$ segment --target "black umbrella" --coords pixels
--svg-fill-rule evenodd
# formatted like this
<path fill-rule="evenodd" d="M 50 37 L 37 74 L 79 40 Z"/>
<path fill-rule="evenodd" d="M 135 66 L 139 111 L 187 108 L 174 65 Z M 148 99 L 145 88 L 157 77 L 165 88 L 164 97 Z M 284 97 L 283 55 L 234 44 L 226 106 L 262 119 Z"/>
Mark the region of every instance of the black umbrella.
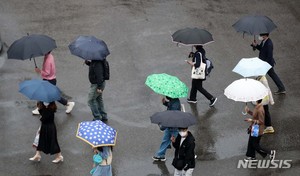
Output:
<path fill-rule="evenodd" d="M 278 27 L 275 25 L 271 19 L 266 16 L 256 15 L 250 15 L 248 16 L 242 17 L 242 18 L 238 20 L 235 24 L 232 25 L 237 32 L 241 32 L 246 33 L 252 35 L 258 35 L 264 33 L 269 33 Z"/>
<path fill-rule="evenodd" d="M 85 60 L 104 60 L 110 53 L 106 44 L 104 41 L 93 36 L 79 36 L 79 37 L 69 45 L 69 49 L 72 54 L 77 56 Z"/>
<path fill-rule="evenodd" d="M 172 35 L 173 42 L 180 43 L 186 45 L 205 45 L 209 43 L 213 42 L 212 34 L 206 30 L 205 29 L 193 28 L 185 28 L 177 31 L 173 34 Z"/>
<path fill-rule="evenodd" d="M 29 35 L 22 37 L 22 38 L 15 41 L 9 48 L 7 52 L 8 58 L 9 59 L 15 59 L 22 60 L 29 59 L 40 56 L 43 56 L 54 49 L 57 48 L 55 40 L 48 36 L 44 35 L 32 34 L 33 35 Z"/>
<path fill-rule="evenodd" d="M 154 114 L 150 117 L 152 123 L 158 124 L 166 127 L 170 127 L 185 128 L 190 126 L 196 124 L 197 121 L 195 117 L 190 113 L 180 111 L 172 110 L 166 110 L 168 111 L 158 112 Z"/>

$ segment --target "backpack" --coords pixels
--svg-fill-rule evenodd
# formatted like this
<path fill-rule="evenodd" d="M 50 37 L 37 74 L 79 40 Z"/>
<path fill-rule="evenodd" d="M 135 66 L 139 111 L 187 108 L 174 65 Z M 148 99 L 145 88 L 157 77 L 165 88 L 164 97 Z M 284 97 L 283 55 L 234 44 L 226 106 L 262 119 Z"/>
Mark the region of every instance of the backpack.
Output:
<path fill-rule="evenodd" d="M 206 57 L 205 56 L 206 63 L 205 76 L 209 76 L 210 73 L 214 67 L 212 61 Z M 201 55 L 200 55 L 201 57 L 203 56 Z M 200 51 L 199 53 L 201 54 Z"/>
<path fill-rule="evenodd" d="M 105 58 L 103 61 L 103 68 L 104 68 L 103 72 L 103 76 L 104 80 L 109 80 L 110 75 L 109 64 L 107 60 Z"/>
<path fill-rule="evenodd" d="M 209 76 L 210 73 L 214 67 L 212 61 L 210 59 L 206 58 L 206 76 Z"/>

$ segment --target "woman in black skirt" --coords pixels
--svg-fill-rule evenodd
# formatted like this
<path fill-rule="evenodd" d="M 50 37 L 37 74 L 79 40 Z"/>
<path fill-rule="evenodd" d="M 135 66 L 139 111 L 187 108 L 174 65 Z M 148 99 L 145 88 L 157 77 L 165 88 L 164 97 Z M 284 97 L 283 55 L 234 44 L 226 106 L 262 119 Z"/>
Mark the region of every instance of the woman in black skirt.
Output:
<path fill-rule="evenodd" d="M 41 157 L 40 153 L 41 151 L 45 153 L 46 154 L 52 154 L 50 155 L 56 154 L 56 158 L 51 162 L 56 163 L 58 163 L 63 161 L 63 157 L 61 154 L 60 148 L 58 143 L 57 136 L 56 127 L 54 121 L 54 113 L 56 112 L 57 108 L 55 102 L 48 103 L 38 102 L 37 106 L 38 106 L 41 116 L 40 121 L 41 119 L 41 124 L 39 140 L 35 156 L 29 159 L 29 160 L 34 161 L 40 161 Z"/>

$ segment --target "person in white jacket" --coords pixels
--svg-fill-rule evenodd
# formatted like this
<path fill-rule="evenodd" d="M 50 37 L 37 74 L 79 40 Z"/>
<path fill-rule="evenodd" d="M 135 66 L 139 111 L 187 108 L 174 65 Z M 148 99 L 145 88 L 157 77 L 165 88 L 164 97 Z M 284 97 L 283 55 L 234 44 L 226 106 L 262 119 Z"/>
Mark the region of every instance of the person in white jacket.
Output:
<path fill-rule="evenodd" d="M 274 129 L 271 124 L 271 116 L 269 111 L 269 107 L 268 104 L 274 105 L 273 104 L 275 103 L 273 98 L 272 93 L 268 84 L 268 80 L 267 80 L 266 76 L 259 76 L 255 79 L 259 81 L 268 89 L 268 93 L 269 92 L 267 96 L 263 98 L 262 102 L 265 113 L 265 125 L 266 127 L 264 131 L 264 134 L 268 134 L 276 132 L 274 130 Z"/>

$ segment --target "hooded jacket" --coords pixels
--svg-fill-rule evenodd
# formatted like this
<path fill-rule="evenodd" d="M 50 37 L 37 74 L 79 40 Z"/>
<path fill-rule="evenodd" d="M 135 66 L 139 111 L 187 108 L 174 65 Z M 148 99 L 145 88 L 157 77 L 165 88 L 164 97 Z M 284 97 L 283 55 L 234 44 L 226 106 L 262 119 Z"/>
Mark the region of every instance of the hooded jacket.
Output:
<path fill-rule="evenodd" d="M 181 145 L 180 144 L 181 138 L 182 138 L 179 134 L 177 137 L 174 143 L 173 144 L 174 149 L 175 147 L 175 152 L 174 159 L 184 160 L 184 165 L 186 166 L 182 169 L 187 170 L 195 167 L 195 156 L 194 152 L 195 146 L 195 139 L 192 134 L 188 131 L 188 135 L 187 135 L 185 140 L 183 141 Z"/>

